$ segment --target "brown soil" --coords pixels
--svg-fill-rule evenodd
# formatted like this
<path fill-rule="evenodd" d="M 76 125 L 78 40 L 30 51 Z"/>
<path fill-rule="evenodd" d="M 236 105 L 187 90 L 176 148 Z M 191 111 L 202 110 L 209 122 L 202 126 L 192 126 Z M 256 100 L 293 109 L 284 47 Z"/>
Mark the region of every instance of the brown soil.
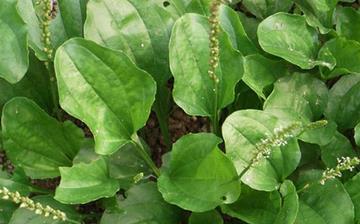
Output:
<path fill-rule="evenodd" d="M 168 122 L 169 122 L 169 130 L 171 138 L 172 143 L 176 142 L 179 138 L 189 133 L 208 132 L 210 129 L 210 125 L 208 119 L 203 117 L 190 116 L 185 113 L 180 107 L 175 106 L 170 114 Z M 161 158 L 163 154 L 167 151 L 160 129 L 155 113 L 152 113 L 142 133 L 145 140 L 149 146 L 152 150 L 152 156 L 157 165 L 161 167 Z"/>
<path fill-rule="evenodd" d="M 0 149 L 0 169 L 1 169 L 8 172 L 9 173 L 13 173 L 14 169 L 14 167 L 10 161 L 6 156 L 5 151 L 4 151 Z"/>

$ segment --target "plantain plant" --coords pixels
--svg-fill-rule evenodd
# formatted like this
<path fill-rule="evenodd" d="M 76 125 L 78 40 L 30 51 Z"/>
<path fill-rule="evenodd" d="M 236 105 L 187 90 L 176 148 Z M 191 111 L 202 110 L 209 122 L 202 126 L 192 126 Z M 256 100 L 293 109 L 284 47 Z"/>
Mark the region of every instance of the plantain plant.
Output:
<path fill-rule="evenodd" d="M 215 224 L 232 223 L 267 224 L 360 224 L 360 201 L 358 194 L 360 187 L 359 157 L 360 139 L 360 31 L 360 18 L 359 3 L 354 0 L 239 0 L 1 0 L 0 5 L 0 72 L 1 148 L 15 168 L 11 173 L 0 168 L 0 224 L 77 223 Z M 170 133 L 169 120 L 175 107 L 181 108 L 189 117 L 204 117 L 211 127 L 208 132 L 186 133 L 174 142 Z M 155 114 L 166 150 L 160 152 L 150 147 L 144 134 L 151 113 Z M 54 188 L 40 187 L 39 181 L 49 181 L 56 184 Z M 97 208 L 93 211 L 82 211 L 92 206 Z"/>

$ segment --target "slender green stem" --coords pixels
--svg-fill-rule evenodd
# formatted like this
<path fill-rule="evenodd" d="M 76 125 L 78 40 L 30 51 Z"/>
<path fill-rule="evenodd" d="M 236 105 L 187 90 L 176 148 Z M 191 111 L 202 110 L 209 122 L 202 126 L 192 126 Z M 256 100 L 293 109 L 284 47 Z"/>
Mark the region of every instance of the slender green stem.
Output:
<path fill-rule="evenodd" d="M 159 177 L 160 175 L 160 171 L 153 161 L 150 156 L 146 151 L 141 142 L 138 136 L 135 134 L 132 138 L 132 143 L 134 144 L 136 149 L 139 154 L 153 171 L 156 176 Z"/>
<path fill-rule="evenodd" d="M 171 147 L 171 139 L 169 130 L 168 125 L 168 121 L 170 109 L 170 95 L 169 91 L 165 85 L 164 83 L 163 85 L 159 85 L 157 91 L 156 100 L 154 104 L 154 110 L 156 114 L 157 118 L 163 138 L 165 144 L 167 148 L 168 151 Z"/>
<path fill-rule="evenodd" d="M 298 194 L 302 192 L 312 186 L 314 183 L 308 183 L 304 185 L 305 186 L 300 189 L 298 190 L 297 191 Z"/>
<path fill-rule="evenodd" d="M 213 134 L 214 132 L 214 134 L 219 136 L 220 135 L 219 122 L 219 113 L 217 109 L 214 112 L 213 116 L 211 118 L 211 130 Z"/>
<path fill-rule="evenodd" d="M 51 95 L 53 106 L 53 114 L 59 119 L 57 120 L 61 120 L 61 113 L 59 109 L 58 92 L 57 87 L 55 74 L 53 66 L 53 64 L 48 62 L 45 62 L 45 65 L 47 69 L 49 77 L 50 87 Z"/>
<path fill-rule="evenodd" d="M 158 120 L 160 128 L 161 134 L 162 132 L 163 139 L 167 150 L 171 148 L 171 140 L 169 131 L 168 124 L 167 120 L 161 115 L 157 115 Z M 162 118 L 159 118 L 160 117 Z"/>

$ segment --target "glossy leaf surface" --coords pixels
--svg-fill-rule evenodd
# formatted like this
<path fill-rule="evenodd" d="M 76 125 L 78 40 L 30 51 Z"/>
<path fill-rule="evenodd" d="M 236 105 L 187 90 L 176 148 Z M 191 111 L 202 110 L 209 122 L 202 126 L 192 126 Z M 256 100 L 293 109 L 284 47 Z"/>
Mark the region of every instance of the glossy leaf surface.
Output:
<path fill-rule="evenodd" d="M 61 123 L 50 116 L 32 101 L 26 98 L 18 97 L 9 101 L 3 108 L 2 123 L 4 143 L 4 147 L 8 156 L 14 164 L 24 169 L 27 175 L 33 178 L 49 178 L 59 176 L 59 172 L 58 168 L 61 166 L 71 166 L 72 160 L 79 150 L 83 135 L 82 131 L 72 123 L 68 121 Z"/>
<path fill-rule="evenodd" d="M 277 13 L 267 18 L 260 23 L 257 31 L 260 45 L 265 51 L 276 56 L 279 56 L 303 69 L 312 69 L 317 63 L 316 58 L 319 46 L 319 42 L 317 33 L 315 29 L 307 25 L 304 17 L 299 15 L 295 15 L 284 13 Z"/>
<path fill-rule="evenodd" d="M 302 224 L 342 224 L 353 223 L 354 217 L 354 206 L 352 202 L 350 197 L 342 184 L 339 180 L 335 179 L 336 180 L 330 180 L 325 183 L 325 185 L 316 184 L 304 191 L 299 195 L 299 210 L 297 218 L 295 223 Z M 316 172 L 317 177 L 321 177 L 321 173 Z M 313 179 L 308 181 L 314 181 Z"/>
<path fill-rule="evenodd" d="M 95 149 L 98 154 L 110 154 L 115 152 L 131 140 L 131 135 L 144 126 L 150 113 L 151 107 L 155 97 L 156 88 L 156 84 L 149 74 L 135 66 L 132 61 L 122 52 L 112 50 L 99 46 L 93 42 L 78 38 L 75 38 L 65 43 L 57 52 L 55 60 L 55 67 L 58 84 L 60 101 L 61 106 L 69 113 L 85 122 L 90 128 L 95 138 Z"/>
<path fill-rule="evenodd" d="M 345 129 L 354 127 L 359 123 L 360 119 L 360 111 L 359 113 L 360 103 L 358 97 L 360 94 L 360 79 L 359 75 L 348 75 L 342 77 L 331 89 L 329 93 L 329 102 L 326 109 L 325 114 L 327 118 L 335 121 L 340 128 Z"/>
<path fill-rule="evenodd" d="M 98 1 L 94 0 L 90 0 L 87 6 L 87 19 L 84 27 L 86 39 L 92 40 L 104 46 L 117 50 L 121 50 L 134 60 L 139 67 L 150 73 L 159 84 L 163 85 L 170 78 L 168 46 L 172 26 L 174 22 L 172 17 L 164 8 L 159 6 L 153 1 L 131 0 L 122 0 L 118 1 L 110 0 Z M 101 15 L 101 19 L 98 19 L 98 15 Z"/>
<path fill-rule="evenodd" d="M 325 43 L 319 52 L 319 60 L 327 61 L 325 66 L 321 67 L 322 76 L 327 79 L 329 79 L 341 75 L 351 73 L 356 74 L 360 74 L 360 67 L 359 63 L 357 63 L 360 59 L 360 43 L 356 41 L 352 40 L 348 40 L 344 38 L 337 38 L 329 41 Z"/>
<path fill-rule="evenodd" d="M 319 0 L 315 1 L 311 0 L 295 0 L 296 4 L 298 5 L 305 15 L 306 21 L 307 19 L 308 24 L 319 29 L 321 33 L 325 34 L 331 31 L 333 26 L 333 19 L 336 6 L 339 0 Z"/>
<path fill-rule="evenodd" d="M 240 183 L 237 179 L 236 171 L 230 160 L 220 150 L 217 145 L 221 143 L 221 139 L 212 134 L 203 133 L 197 134 L 190 134 L 183 137 L 174 144 L 172 149 L 170 161 L 163 169 L 160 177 L 158 180 L 158 187 L 165 200 L 170 203 L 191 211 L 198 212 L 202 212 L 210 210 L 224 203 L 228 204 L 234 202 L 238 197 L 240 193 Z"/>
<path fill-rule="evenodd" d="M 189 115 L 212 116 L 214 112 L 224 107 L 233 101 L 234 97 L 234 89 L 236 84 L 241 78 L 243 73 L 242 64 L 242 58 L 239 52 L 232 48 L 231 42 L 225 33 L 221 33 L 220 42 L 220 59 L 219 66 L 216 72 L 217 77 L 219 78 L 218 89 L 214 89 L 214 82 L 208 74 L 209 48 L 209 26 L 208 21 L 205 17 L 195 14 L 186 14 L 175 23 L 170 42 L 170 64 L 174 79 L 174 88 L 173 93 L 174 101 Z"/>
<path fill-rule="evenodd" d="M 355 40 L 359 42 L 360 42 L 360 11 L 350 7 L 339 7 L 336 12 L 337 12 L 336 16 L 337 20 L 336 25 L 336 32 L 340 35 L 345 37 L 350 40 Z"/>
<path fill-rule="evenodd" d="M 117 181 L 109 177 L 107 165 L 106 161 L 103 157 L 88 164 L 82 163 L 77 164 L 70 167 L 60 167 L 61 181 L 59 186 L 57 187 L 55 196 L 54 198 L 59 201 L 66 204 L 83 204 L 100 198 L 113 196 L 119 190 L 119 186 Z"/>
<path fill-rule="evenodd" d="M 25 74 L 28 68 L 29 63 L 28 59 L 27 36 L 27 29 L 25 24 L 19 15 L 16 9 L 16 0 L 2 0 L 0 3 L 0 52 L 2 52 L 0 55 L 0 77 L 6 80 L 11 83 L 15 83 L 21 80 Z"/>
<path fill-rule="evenodd" d="M 272 115 L 262 111 L 254 110 L 241 110 L 234 113 L 227 117 L 222 128 L 222 133 L 225 141 L 226 153 L 228 157 L 232 160 L 239 175 L 250 164 L 252 159 L 258 150 L 256 146 L 261 140 L 271 136 L 275 128 L 283 127 L 282 121 Z M 286 146 L 276 147 L 273 148 L 269 159 L 261 159 L 258 163 L 253 165 L 242 177 L 241 181 L 255 190 L 268 191 L 273 191 L 279 188 L 282 181 L 290 174 L 294 171 L 298 164 L 301 156 L 298 144 L 295 140 L 290 140 Z"/>

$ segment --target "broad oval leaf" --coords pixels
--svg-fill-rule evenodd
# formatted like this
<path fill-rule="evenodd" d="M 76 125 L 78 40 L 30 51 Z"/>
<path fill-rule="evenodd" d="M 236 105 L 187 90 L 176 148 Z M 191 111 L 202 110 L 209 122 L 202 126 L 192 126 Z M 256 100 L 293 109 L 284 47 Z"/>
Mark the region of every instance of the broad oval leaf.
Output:
<path fill-rule="evenodd" d="M 131 136 L 144 126 L 150 113 L 151 107 L 155 97 L 156 85 L 154 81 L 150 75 L 144 71 L 137 68 L 123 52 L 111 50 L 100 46 L 93 42 L 78 38 L 73 38 L 58 49 L 55 59 L 55 68 L 57 79 L 59 92 L 60 104 L 62 108 L 75 117 L 83 121 L 88 125 L 95 137 L 95 149 L 98 154 L 110 154 L 116 151 L 131 140 Z"/>
<path fill-rule="evenodd" d="M 174 26 L 170 41 L 170 64 L 171 70 L 174 76 L 174 88 L 173 93 L 174 101 L 187 113 L 191 115 L 209 116 L 213 116 L 214 112 L 226 106 L 234 100 L 234 89 L 237 82 L 241 79 L 243 72 L 241 54 L 233 48 L 229 39 L 225 33 L 221 32 L 220 39 L 220 57 L 219 66 L 216 72 L 217 77 L 219 78 L 218 89 L 214 90 L 214 82 L 208 74 L 209 58 L 209 24 L 207 18 L 203 16 L 195 14 L 186 14 L 177 21 Z"/>
<path fill-rule="evenodd" d="M 295 223 L 300 224 L 345 224 L 354 223 L 354 206 L 349 195 L 340 181 L 336 179 L 328 180 L 325 185 L 315 184 L 303 191 L 299 196 L 299 211 Z M 315 173 L 318 178 L 322 177 L 321 176 L 321 172 L 315 171 L 309 171 Z M 315 180 L 308 180 L 310 182 Z"/>
<path fill-rule="evenodd" d="M 210 224 L 223 224 L 223 218 L 219 213 L 217 210 L 212 210 L 210 211 L 209 211 L 201 213 L 192 213 L 189 219 L 189 224 L 202 224 L 206 223 Z"/>
<path fill-rule="evenodd" d="M 237 12 L 228 6 L 222 4 L 219 10 L 219 19 L 221 28 L 227 33 L 232 43 L 233 47 L 242 53 L 242 55 L 248 55 L 253 54 L 258 52 L 257 48 L 255 46 L 251 41 L 246 33 L 246 32 L 240 19 L 240 17 Z"/>
<path fill-rule="evenodd" d="M 279 79 L 275 82 L 273 91 L 264 103 L 264 111 L 268 112 L 276 116 L 289 123 L 296 121 L 306 123 L 311 121 L 315 121 L 321 118 L 328 102 L 328 90 L 325 84 L 320 80 L 314 77 L 313 75 L 304 73 L 295 73 L 293 74 Z M 322 145 L 327 144 L 336 130 L 336 126 L 334 122 L 329 122 L 328 125 L 322 128 L 307 131 L 300 136 L 300 139 L 306 142 Z"/>
<path fill-rule="evenodd" d="M 120 223 L 138 224 L 147 223 L 166 224 L 175 223 L 179 223 L 181 218 L 180 210 L 176 207 L 165 202 L 161 195 L 158 191 L 155 183 L 151 182 L 137 185 L 129 189 L 126 193 L 127 197 L 124 201 L 118 200 L 115 208 L 110 208 L 105 211 L 103 215 L 101 220 L 101 224 Z"/>
<path fill-rule="evenodd" d="M 348 40 L 344 38 L 335 38 L 325 43 L 319 52 L 319 60 L 326 61 L 326 63 L 321 68 L 321 73 L 324 78 L 329 79 L 341 75 L 351 73 L 356 74 L 360 74 L 360 67 L 359 63 L 360 57 L 360 43 L 356 41 L 352 40 Z"/>
<path fill-rule="evenodd" d="M 66 204 L 84 204 L 105 197 L 110 197 L 114 196 L 119 189 L 118 181 L 109 177 L 106 158 L 101 158 L 88 164 L 82 163 L 75 164 L 71 167 L 61 167 L 60 170 L 61 176 L 61 180 L 60 185 L 57 187 L 54 199 Z"/>
<path fill-rule="evenodd" d="M 293 4 L 293 0 L 243 0 L 242 3 L 252 14 L 261 19 L 263 19 L 269 16 L 278 12 L 288 12 L 291 8 Z"/>
<path fill-rule="evenodd" d="M 273 91 L 267 99 L 264 105 L 264 110 L 278 116 L 282 114 L 289 114 L 281 118 L 291 120 L 297 120 L 296 118 L 310 121 L 314 121 L 320 119 L 325 109 L 328 99 L 328 89 L 324 83 L 310 74 L 302 73 L 294 73 L 294 74 L 281 78 L 275 83 Z"/>
<path fill-rule="evenodd" d="M 351 179 L 346 182 L 344 186 L 352 201 L 354 205 L 355 211 L 355 221 L 358 222 L 360 221 L 360 196 L 359 192 L 360 184 L 360 173 L 359 173 L 356 175 Z"/>
<path fill-rule="evenodd" d="M 270 86 L 279 78 L 288 74 L 287 68 L 286 64 L 281 61 L 275 61 L 267 58 L 259 54 L 252 54 L 254 55 L 249 55 L 244 58 L 244 75 L 242 80 L 254 91 L 261 97 L 266 100 L 265 88 Z"/>
<path fill-rule="evenodd" d="M 16 7 L 16 0 L 2 0 L 0 3 L 0 53 L 1 51 L 0 60 L 0 77 L 6 80 L 11 83 L 15 83 L 21 80 L 25 74 L 28 68 L 29 62 L 28 58 L 27 35 L 27 30 L 26 25 L 18 14 Z"/>
<path fill-rule="evenodd" d="M 190 134 L 183 137 L 174 144 L 171 153 L 171 158 L 167 165 L 162 170 L 161 176 L 158 180 L 158 187 L 164 198 L 168 202 L 176 205 L 182 208 L 195 212 L 203 212 L 213 209 L 219 205 L 226 203 L 227 204 L 236 201 L 240 193 L 240 182 L 237 178 L 236 170 L 231 162 L 216 145 L 221 144 L 221 139 L 212 134 L 206 133 L 201 133 L 197 134 Z"/>
<path fill-rule="evenodd" d="M 228 205 L 224 205 L 221 207 L 223 212 L 231 217 L 235 217 L 244 221 L 250 224 L 267 224 L 274 223 L 278 213 L 281 206 L 281 199 L 280 194 L 276 191 L 270 192 L 256 191 L 244 185 L 240 197 L 235 203 Z"/>
<path fill-rule="evenodd" d="M 266 112 L 255 110 L 241 110 L 234 113 L 227 117 L 222 128 L 222 133 L 225 141 L 226 153 L 228 157 L 232 160 L 239 175 L 250 163 L 250 162 L 258 150 L 256 144 L 269 136 L 272 136 L 275 128 L 281 128 L 284 124 L 282 120 Z M 241 180 L 246 184 L 255 190 L 268 191 L 273 191 L 279 188 L 281 182 L 295 170 L 300 161 L 301 153 L 296 140 L 290 140 L 286 146 L 276 147 L 273 148 L 270 158 L 266 159 L 263 159 L 249 169 L 243 176 Z"/>
<path fill-rule="evenodd" d="M 35 179 L 44 178 L 49 178 L 59 176 L 59 172 L 58 168 L 61 166 L 71 166 L 72 160 L 79 150 L 83 135 L 82 131 L 70 122 L 59 123 L 58 121 L 51 117 L 31 100 L 21 97 L 16 97 L 11 100 L 4 106 L 2 116 L 2 123 L 4 143 L 4 147 L 9 158 L 15 165 L 23 168 L 28 176 Z"/>
<path fill-rule="evenodd" d="M 360 75 L 347 75 L 340 78 L 335 84 L 330 90 L 329 93 L 329 101 L 327 107 L 325 111 L 325 116 L 330 119 L 336 122 L 338 126 L 342 129 L 346 129 L 355 127 L 360 121 L 360 102 L 358 99 L 360 96 Z"/>
<path fill-rule="evenodd" d="M 295 0 L 296 3 L 304 14 L 308 24 L 311 26 L 318 28 L 322 34 L 325 34 L 331 31 L 332 31 L 333 23 L 334 12 L 337 4 L 339 0 L 315 0 L 317 1 L 309 0 Z"/>
<path fill-rule="evenodd" d="M 260 23 L 257 31 L 260 45 L 263 49 L 265 51 L 271 54 L 281 57 L 290 62 L 304 69 L 310 69 L 320 63 L 316 61 L 317 52 L 318 54 L 319 42 L 317 33 L 314 28 L 308 26 L 304 17 L 299 15 L 295 15 L 284 13 L 277 13 L 267 18 Z"/>
<path fill-rule="evenodd" d="M 172 17 L 166 10 L 159 6 L 154 1 L 132 0 L 105 0 L 101 1 L 95 0 L 90 0 L 87 6 L 87 18 L 84 27 L 85 38 L 115 50 L 121 50 L 129 56 L 134 59 L 137 65 L 151 74 L 158 83 L 162 85 L 170 78 L 168 46 L 172 26 L 174 22 Z M 97 17 L 101 14 L 101 20 Z"/>
<path fill-rule="evenodd" d="M 350 40 L 355 40 L 359 42 L 360 42 L 360 11 L 355 9 L 351 7 L 338 7 L 336 11 L 336 32 L 341 36 L 343 36 Z"/>

